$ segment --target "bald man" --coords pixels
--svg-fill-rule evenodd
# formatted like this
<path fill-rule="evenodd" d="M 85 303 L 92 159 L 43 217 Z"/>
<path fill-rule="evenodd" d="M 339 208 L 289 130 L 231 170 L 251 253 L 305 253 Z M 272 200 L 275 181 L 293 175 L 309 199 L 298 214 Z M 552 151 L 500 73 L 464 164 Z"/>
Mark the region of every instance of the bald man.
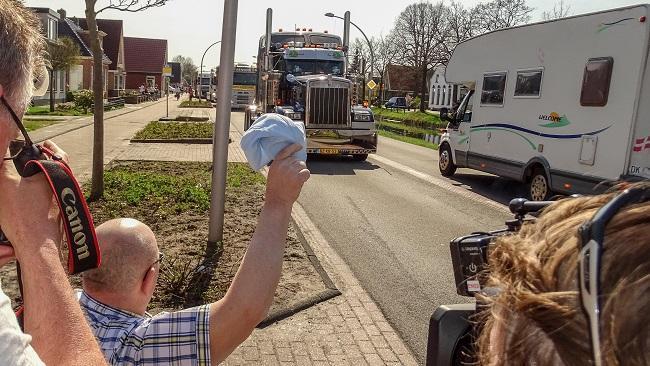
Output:
<path fill-rule="evenodd" d="M 246 339 L 267 314 L 280 277 L 285 241 L 292 207 L 309 175 L 304 162 L 291 156 L 300 149 L 301 145 L 291 145 L 279 153 L 269 169 L 264 205 L 258 221 L 258 225 L 237 273 L 226 295 L 217 302 L 172 313 L 162 313 L 152 317 L 147 314 L 146 310 L 154 292 L 161 259 L 154 233 L 144 224 L 134 219 L 115 219 L 100 225 L 96 230 L 102 253 L 101 268 L 83 273 L 83 290 L 79 295 L 79 300 L 107 361 L 114 365 L 153 365 L 157 364 L 190 365 L 207 365 L 220 363 L 242 342 Z"/>

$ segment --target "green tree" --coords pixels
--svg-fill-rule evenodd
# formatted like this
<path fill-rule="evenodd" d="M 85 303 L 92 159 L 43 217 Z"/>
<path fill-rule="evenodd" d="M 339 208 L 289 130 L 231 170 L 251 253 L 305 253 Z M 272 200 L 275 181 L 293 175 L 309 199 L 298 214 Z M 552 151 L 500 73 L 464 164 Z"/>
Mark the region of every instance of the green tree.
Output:
<path fill-rule="evenodd" d="M 198 68 L 190 57 L 185 57 L 181 55 L 178 55 L 173 58 L 172 62 L 177 62 L 181 64 L 181 72 L 182 78 L 187 84 L 191 85 L 198 75 Z"/>
<path fill-rule="evenodd" d="M 77 63 L 78 58 L 80 55 L 80 50 L 77 44 L 71 39 L 67 37 L 61 37 L 56 41 L 48 42 L 48 50 L 47 57 L 50 65 L 49 69 L 50 77 L 50 112 L 55 111 L 55 99 L 54 95 L 57 88 L 57 81 L 53 74 L 57 71 L 67 71 L 73 65 Z"/>
<path fill-rule="evenodd" d="M 150 8 L 164 6 L 169 0 L 84 0 L 86 18 L 93 57 L 93 82 L 94 104 L 94 124 L 92 181 L 91 186 L 90 199 L 95 200 L 103 197 L 104 187 L 104 151 L 103 147 L 104 137 L 104 91 L 103 52 L 99 33 L 97 25 L 97 15 L 103 11 L 112 10 L 127 12 L 139 12 Z M 98 10 L 97 9 L 98 2 L 100 6 L 103 2 L 106 5 Z"/>

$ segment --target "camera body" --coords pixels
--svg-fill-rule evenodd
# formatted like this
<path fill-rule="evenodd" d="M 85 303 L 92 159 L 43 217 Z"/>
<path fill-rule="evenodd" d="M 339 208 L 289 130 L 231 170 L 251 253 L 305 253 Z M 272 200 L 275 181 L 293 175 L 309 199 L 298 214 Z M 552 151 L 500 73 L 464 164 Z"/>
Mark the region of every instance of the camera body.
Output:
<path fill-rule="evenodd" d="M 488 274 L 488 255 L 490 247 L 497 237 L 516 233 L 525 222 L 535 220 L 526 216 L 538 212 L 553 202 L 547 201 L 535 202 L 520 198 L 511 200 L 509 207 L 511 212 L 515 214 L 514 219 L 506 222 L 506 228 L 488 232 L 478 232 L 450 240 L 450 251 L 457 293 L 462 296 L 473 297 L 478 293 L 487 293 L 492 291 L 484 285 Z M 427 352 L 427 360 L 426 365 L 431 366 L 463 365 L 474 364 L 478 361 L 474 347 L 475 341 L 480 325 L 470 320 L 477 311 L 478 303 L 465 304 L 442 305 L 436 309 L 430 319 Z"/>

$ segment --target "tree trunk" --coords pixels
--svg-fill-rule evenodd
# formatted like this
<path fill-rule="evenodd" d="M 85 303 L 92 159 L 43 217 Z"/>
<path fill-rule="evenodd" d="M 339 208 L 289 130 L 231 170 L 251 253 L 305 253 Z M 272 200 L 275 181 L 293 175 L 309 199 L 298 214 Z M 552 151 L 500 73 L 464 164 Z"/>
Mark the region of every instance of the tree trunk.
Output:
<path fill-rule="evenodd" d="M 99 199 L 103 196 L 104 188 L 104 168 L 103 164 L 104 156 L 103 146 L 104 138 L 103 120 L 104 108 L 103 90 L 104 80 L 102 57 L 103 53 L 101 48 L 96 21 L 96 15 L 94 7 L 95 0 L 86 0 L 86 15 L 91 43 L 91 47 L 93 55 L 93 82 L 94 104 L 93 112 L 94 116 L 93 160 L 92 173 L 92 180 L 90 196 L 91 201 Z"/>
<path fill-rule="evenodd" d="M 380 104 L 383 106 L 385 98 L 384 81 L 384 77 L 385 71 L 380 73 L 379 95 L 380 97 Z"/>
<path fill-rule="evenodd" d="M 420 112 L 425 112 L 425 106 L 426 100 L 425 102 L 425 97 L 427 90 L 427 71 L 428 71 L 426 66 L 422 66 L 422 76 L 420 88 L 420 104 L 419 108 Z"/>
<path fill-rule="evenodd" d="M 50 89 L 49 93 L 50 99 L 49 97 L 50 108 L 50 112 L 54 112 L 55 108 L 55 98 L 54 94 L 56 90 L 56 81 L 54 78 L 54 70 L 50 69 L 49 71 L 50 75 Z"/>

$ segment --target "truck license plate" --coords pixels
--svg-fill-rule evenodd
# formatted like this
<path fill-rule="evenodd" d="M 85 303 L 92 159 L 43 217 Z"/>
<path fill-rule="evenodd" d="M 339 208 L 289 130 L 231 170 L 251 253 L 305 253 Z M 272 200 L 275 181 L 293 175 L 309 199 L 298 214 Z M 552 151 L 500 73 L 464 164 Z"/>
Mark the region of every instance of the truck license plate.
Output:
<path fill-rule="evenodd" d="M 320 149 L 320 153 L 323 154 L 338 154 L 339 152 L 339 150 L 337 149 Z"/>

